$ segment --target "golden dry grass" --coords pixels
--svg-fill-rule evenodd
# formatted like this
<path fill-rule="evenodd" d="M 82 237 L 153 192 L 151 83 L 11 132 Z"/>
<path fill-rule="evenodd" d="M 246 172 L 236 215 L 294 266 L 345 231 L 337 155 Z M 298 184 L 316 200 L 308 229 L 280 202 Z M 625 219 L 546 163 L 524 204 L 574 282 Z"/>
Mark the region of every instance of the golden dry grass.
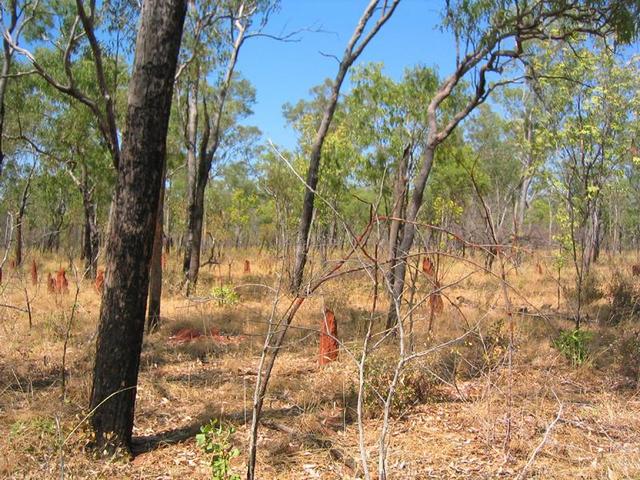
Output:
<path fill-rule="evenodd" d="M 162 328 L 145 339 L 140 374 L 134 435 L 141 453 L 132 461 L 95 459 L 84 449 L 88 436 L 83 422 L 89 395 L 99 297 L 88 280 L 80 283 L 76 313 L 69 337 L 66 365 L 66 399 L 61 398 L 62 352 L 75 293 L 74 274 L 69 274 L 71 294 L 62 297 L 47 293 L 43 272 L 56 270 L 60 263 L 57 259 L 37 257 L 41 279 L 37 287 L 30 284 L 27 258 L 24 274 L 6 271 L 0 293 L 0 355 L 0 475 L 4 478 L 59 478 L 62 468 L 67 478 L 208 478 L 207 458 L 195 445 L 194 434 L 212 417 L 236 426 L 233 442 L 245 454 L 256 368 L 274 294 L 258 284 L 276 285 L 277 260 L 253 251 L 237 253 L 229 265 L 203 270 L 197 297 L 206 297 L 213 287 L 232 282 L 241 298 L 237 305 L 222 305 L 214 301 L 190 302 L 177 292 L 177 257 L 171 258 L 166 278 Z M 551 260 L 540 252 L 508 275 L 510 298 L 518 314 L 513 318 L 515 346 L 512 371 L 507 366 L 508 319 L 502 290 L 496 276 L 474 271 L 473 263 L 446 259 L 441 267 L 441 284 L 456 283 L 444 292 L 458 307 L 446 304 L 431 333 L 427 332 L 429 313 L 427 306 L 417 308 L 413 319 L 416 349 L 427 348 L 466 332 L 466 322 L 479 328 L 487 350 L 475 335 L 423 358 L 412 367 L 431 380 L 428 395 L 392 419 L 388 462 L 390 478 L 515 478 L 526 464 L 562 403 L 562 414 L 530 468 L 526 478 L 552 479 L 579 478 L 610 479 L 640 478 L 640 397 L 621 375 L 616 346 L 623 329 L 587 325 L 598 337 L 592 362 L 575 369 L 550 344 L 558 328 L 568 328 L 566 292 L 561 291 L 560 310 L 556 311 L 558 289 Z M 339 334 L 346 347 L 358 351 L 372 304 L 372 285 L 365 273 L 333 279 L 303 305 L 276 366 L 264 406 L 267 425 L 260 429 L 258 467 L 259 479 L 360 478 L 358 434 L 353 412 L 357 367 L 343 349 L 339 361 L 321 369 L 317 363 L 317 335 L 323 304 L 335 310 Z M 184 326 L 242 336 L 240 343 L 220 343 L 205 337 L 180 346 L 169 341 L 171 335 Z M 380 418 L 374 409 L 365 419 L 367 447 L 374 472 Z M 615 269 L 626 269 L 624 259 L 616 257 L 598 267 L 599 280 L 606 285 Z M 375 331 L 381 332 L 387 303 L 381 297 Z M 429 289 L 427 279 L 419 278 L 416 300 L 423 300 Z M 512 401 L 509 451 L 505 450 L 509 397 Z M 592 318 L 607 307 L 606 297 L 590 306 Z M 32 328 L 26 313 L 6 306 L 26 308 L 25 289 L 31 302 Z M 389 344 L 377 355 L 393 357 L 396 349 Z M 244 455 L 232 462 L 237 472 L 243 474 Z M 244 258 L 251 258 L 251 274 L 243 274 Z M 565 287 L 572 281 L 567 269 L 560 280 Z M 548 322 L 535 314 L 540 307 L 548 314 Z M 272 426 L 285 425 L 297 433 L 285 432 Z M 536 263 L 541 263 L 543 274 L 537 272 Z"/>

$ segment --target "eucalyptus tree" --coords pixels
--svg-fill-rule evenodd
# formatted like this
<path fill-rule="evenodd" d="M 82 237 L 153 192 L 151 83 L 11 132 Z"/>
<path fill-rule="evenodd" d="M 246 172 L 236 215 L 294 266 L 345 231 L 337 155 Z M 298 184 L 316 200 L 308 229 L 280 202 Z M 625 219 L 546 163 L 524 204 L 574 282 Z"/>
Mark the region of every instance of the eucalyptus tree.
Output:
<path fill-rule="evenodd" d="M 62 95 L 48 83 L 39 79 L 33 78 L 28 80 L 34 84 L 33 95 L 37 95 L 42 116 L 39 124 L 28 133 L 23 132 L 21 138 L 29 144 L 38 154 L 42 163 L 53 169 L 59 169 L 69 176 L 80 195 L 84 220 L 81 256 L 85 261 L 85 270 L 89 278 L 96 278 L 101 234 L 100 233 L 100 211 L 106 212 L 109 206 L 113 184 L 113 168 L 108 151 L 104 148 L 94 116 L 89 110 L 67 95 Z M 85 91 L 97 93 L 91 72 L 92 66 L 90 61 L 77 61 L 76 68 L 78 85 Z M 55 59 L 41 53 L 42 61 L 53 71 L 56 66 Z M 109 73 L 115 66 L 112 62 L 107 62 Z M 121 72 L 120 79 L 126 80 L 126 72 Z"/>
<path fill-rule="evenodd" d="M 362 159 L 360 149 L 354 140 L 355 131 L 343 102 L 339 102 L 336 106 L 332 121 L 324 142 L 319 170 L 319 181 L 315 188 L 323 200 L 315 210 L 310 231 L 316 230 L 316 244 L 320 248 L 324 259 L 330 246 L 334 246 L 342 226 L 339 217 L 344 221 L 345 208 L 353 201 L 355 173 Z M 310 154 L 318 127 L 328 104 L 331 100 L 332 82 L 327 79 L 321 84 L 310 89 L 311 99 L 301 100 L 294 104 L 285 104 L 283 108 L 284 117 L 298 134 L 298 145 L 296 153 L 292 156 L 293 166 L 297 171 L 304 170 L 304 161 Z M 309 248 L 315 245 L 310 234 Z M 357 222 L 349 224 L 355 227 Z"/>
<path fill-rule="evenodd" d="M 584 283 L 590 272 L 592 264 L 598 260 L 604 232 L 605 199 L 612 193 L 629 168 L 629 150 L 635 139 L 636 125 L 640 116 L 640 104 L 637 97 L 639 67 L 637 59 L 627 60 L 621 59 L 608 48 L 587 46 L 577 50 L 575 46 L 555 51 L 548 67 L 549 79 L 541 79 L 540 83 L 546 106 L 550 110 L 549 123 L 545 125 L 546 139 L 554 148 L 552 155 L 554 178 L 553 185 L 563 204 L 557 214 L 562 229 L 558 237 L 572 261 L 577 278 L 576 291 L 577 302 L 576 327 L 580 326 Z"/>
<path fill-rule="evenodd" d="M 409 182 L 415 172 L 415 161 L 421 155 L 428 128 L 426 115 L 422 106 L 424 99 L 433 96 L 438 82 L 437 74 L 433 69 L 425 67 L 415 67 L 406 70 L 402 79 L 396 82 L 383 74 L 381 64 L 371 64 L 357 69 L 353 76 L 353 88 L 345 100 L 347 115 L 359 147 L 363 150 L 364 161 L 356 169 L 358 176 L 372 188 L 379 189 L 381 185 L 388 218 L 387 264 L 391 267 L 397 262 L 398 247 L 405 225 L 403 221 L 409 196 Z M 387 277 L 388 291 L 393 287 L 394 278 L 389 269 Z"/>
<path fill-rule="evenodd" d="M 166 140 L 175 77 L 187 5 L 186 0 L 148 0 L 143 4 L 127 101 L 127 112 L 123 138 L 122 161 L 118 163 L 114 211 L 108 235 L 106 261 L 106 274 L 99 321 L 90 405 L 92 413 L 91 422 L 96 444 L 100 451 L 130 450 L 134 416 L 137 382 L 145 321 L 150 265 L 161 186 L 166 157 Z"/>
<path fill-rule="evenodd" d="M 67 173 L 54 166 L 49 166 L 46 162 L 42 162 L 35 177 L 31 198 L 32 202 L 31 213 L 29 220 L 29 229 L 36 238 L 32 238 L 43 251 L 59 253 L 65 233 L 76 217 L 75 213 L 82 210 L 76 195 L 75 186 Z"/>
<path fill-rule="evenodd" d="M 295 233 L 296 221 L 300 214 L 300 206 L 297 200 L 302 193 L 302 186 L 290 168 L 282 161 L 281 156 L 287 158 L 293 158 L 296 169 L 300 167 L 300 157 L 289 151 L 277 147 L 273 149 L 263 150 L 255 163 L 257 179 L 257 187 L 263 199 L 259 209 L 263 220 L 263 234 L 265 239 L 273 245 L 276 251 L 287 258 L 291 258 L 290 252 L 291 243 L 288 239 Z"/>
<path fill-rule="evenodd" d="M 520 231 L 514 225 L 512 215 L 518 215 L 521 198 L 521 184 L 523 169 L 523 157 L 528 158 L 527 153 L 522 154 L 521 150 L 529 151 L 528 147 L 523 146 L 519 137 L 523 125 L 517 119 L 502 116 L 485 103 L 479 107 L 469 122 L 465 132 L 469 145 L 471 158 L 467 160 L 465 167 L 469 180 L 475 182 L 484 201 L 491 213 L 492 221 L 498 238 L 501 243 L 506 242 L 510 236 L 514 238 Z M 491 236 L 487 235 L 482 241 L 493 243 Z"/>
<path fill-rule="evenodd" d="M 2 44 L 3 50 L 0 72 L 0 178 L 2 175 L 3 167 L 5 163 L 5 151 L 3 147 L 3 139 L 5 132 L 6 110 L 6 99 L 9 80 L 21 76 L 24 72 L 20 73 L 12 69 L 14 50 L 11 43 L 19 44 L 23 36 L 27 41 L 32 40 L 43 33 L 36 21 L 47 20 L 39 0 L 8 0 L 8 2 L 0 4 L 0 10 L 1 28 L 3 36 Z"/>
<path fill-rule="evenodd" d="M 51 89 L 66 98 L 62 103 L 67 109 L 80 107 L 86 110 L 83 116 L 95 130 L 99 141 L 95 144 L 105 153 L 96 152 L 71 159 L 66 155 L 58 160 L 72 167 L 67 169 L 81 193 L 85 207 L 85 230 L 83 251 L 87 260 L 89 276 L 95 277 L 97 268 L 98 234 L 96 219 L 93 180 L 84 160 L 91 158 L 118 167 L 120 157 L 118 103 L 122 86 L 126 79 L 126 73 L 122 58 L 130 51 L 131 22 L 136 22 L 138 10 L 125 0 L 110 2 L 99 5 L 93 0 L 87 4 L 79 0 L 74 2 L 37 2 L 40 6 L 39 16 L 32 22 L 42 35 L 29 43 L 29 48 L 18 45 L 18 37 L 5 30 L 5 39 L 11 50 L 23 56 L 32 67 L 31 73 L 38 75 Z M 89 139 L 80 137 L 74 143 L 77 155 L 79 143 Z M 52 38 L 56 47 L 52 50 L 44 39 Z M 79 131 L 79 125 L 74 125 L 74 130 Z"/>
<path fill-rule="evenodd" d="M 190 10 L 186 43 L 189 49 L 185 65 L 187 112 L 185 123 L 185 136 L 187 151 L 187 226 L 185 234 L 185 252 L 183 268 L 188 293 L 196 283 L 200 265 L 205 191 L 214 161 L 220 158 L 219 149 L 238 120 L 250 114 L 250 106 L 255 95 L 247 81 L 238 81 L 236 67 L 242 46 L 250 37 L 267 36 L 263 31 L 271 14 L 278 5 L 276 0 L 230 0 L 222 2 L 205 2 L 201 5 L 196 2 Z M 211 86 L 207 82 L 207 78 L 213 78 Z"/>
<path fill-rule="evenodd" d="M 526 64 L 529 57 L 527 48 L 530 43 L 558 43 L 571 41 L 586 33 L 601 36 L 616 34 L 620 40 L 627 41 L 634 35 L 638 27 L 636 20 L 639 7 L 635 1 L 617 2 L 608 1 L 586 2 L 545 1 L 533 2 L 514 0 L 503 2 L 461 1 L 448 2 L 444 12 L 444 27 L 451 31 L 456 40 L 456 65 L 452 73 L 445 77 L 430 100 L 425 102 L 429 128 L 421 157 L 419 161 L 405 220 L 404 236 L 398 250 L 400 257 L 407 257 L 413 245 L 416 232 L 416 220 L 423 203 L 425 190 L 437 151 L 462 121 L 472 113 L 498 87 L 524 79 L 526 75 L 520 66 L 513 77 L 504 74 L 514 69 L 516 65 Z M 396 319 L 403 296 L 406 262 L 401 260 L 394 265 L 393 302 L 389 310 L 389 323 L 393 323 Z M 455 92 L 465 88 L 469 83 L 468 100 L 448 118 L 443 120 L 440 112 Z"/>
<path fill-rule="evenodd" d="M 331 91 L 322 116 L 309 151 L 309 163 L 306 176 L 305 188 L 296 244 L 295 262 L 292 283 L 292 290 L 298 293 L 302 284 L 305 265 L 307 260 L 310 233 L 314 209 L 315 192 L 318 182 L 323 145 L 333 118 L 342 85 L 350 68 L 382 27 L 392 15 L 401 0 L 394 0 L 389 2 L 380 0 L 371 0 L 365 9 L 359 20 L 339 62 L 337 73 L 332 82 Z"/>
<path fill-rule="evenodd" d="M 127 33 L 131 30 L 130 25 L 137 20 L 137 8 L 130 2 L 123 0 L 97 5 L 96 1 L 92 0 L 87 4 L 81 0 L 73 2 L 61 2 L 47 1 L 42 4 L 44 19 L 56 18 L 56 22 L 43 20 L 39 26 L 43 30 L 42 40 L 30 42 L 28 49 L 18 45 L 16 38 L 6 31 L 4 36 L 11 49 L 24 57 L 33 66 L 33 71 L 59 92 L 72 98 L 90 111 L 93 116 L 102 141 L 115 167 L 119 164 L 120 150 L 117 111 L 117 92 L 119 85 L 119 62 L 131 47 Z M 89 83 L 83 80 L 84 70 L 79 68 L 87 59 L 91 62 L 93 91 L 82 88 Z M 52 52 L 47 46 L 47 38 L 53 38 L 56 48 Z M 116 66 L 109 70 L 109 64 Z"/>

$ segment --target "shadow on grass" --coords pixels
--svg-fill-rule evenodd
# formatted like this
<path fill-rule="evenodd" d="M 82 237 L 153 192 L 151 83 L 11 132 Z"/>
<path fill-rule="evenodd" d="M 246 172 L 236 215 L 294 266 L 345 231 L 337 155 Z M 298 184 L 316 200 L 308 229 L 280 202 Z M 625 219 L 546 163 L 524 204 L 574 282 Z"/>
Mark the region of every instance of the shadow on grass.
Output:
<path fill-rule="evenodd" d="M 213 418 L 220 420 L 221 422 L 238 425 L 239 423 L 244 421 L 245 416 L 244 412 L 213 415 L 209 412 L 215 411 L 215 407 L 212 406 L 205 409 L 194 421 L 187 425 L 174 429 L 166 430 L 154 435 L 135 437 L 132 440 L 132 453 L 136 456 L 146 453 L 166 445 L 170 445 L 180 443 L 194 438 L 196 434 L 200 432 L 200 427 L 206 424 Z M 264 410 L 262 416 L 271 420 L 296 417 L 304 412 L 299 407 L 288 407 L 288 408 Z"/>

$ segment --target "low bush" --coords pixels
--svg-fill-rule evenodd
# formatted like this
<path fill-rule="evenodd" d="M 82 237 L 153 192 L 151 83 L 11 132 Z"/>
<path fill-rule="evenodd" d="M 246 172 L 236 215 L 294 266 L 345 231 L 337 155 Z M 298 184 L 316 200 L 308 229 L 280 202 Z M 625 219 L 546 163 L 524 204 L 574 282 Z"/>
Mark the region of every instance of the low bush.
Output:
<path fill-rule="evenodd" d="M 417 365 L 407 365 L 400 372 L 391 404 L 391 415 L 397 416 L 413 405 L 425 402 L 432 392 L 435 384 L 435 378 Z M 380 414 L 384 408 L 384 404 L 392 382 L 397 363 L 396 359 L 388 359 L 381 357 L 372 357 L 367 360 L 365 367 L 365 378 L 366 384 L 364 398 L 364 403 L 369 416 L 374 416 Z"/>
<path fill-rule="evenodd" d="M 582 329 L 575 329 L 571 330 L 561 331 L 557 338 L 553 340 L 552 345 L 569 360 L 574 367 L 582 365 L 589 357 L 590 351 L 590 344 L 593 337 L 593 333 Z"/>

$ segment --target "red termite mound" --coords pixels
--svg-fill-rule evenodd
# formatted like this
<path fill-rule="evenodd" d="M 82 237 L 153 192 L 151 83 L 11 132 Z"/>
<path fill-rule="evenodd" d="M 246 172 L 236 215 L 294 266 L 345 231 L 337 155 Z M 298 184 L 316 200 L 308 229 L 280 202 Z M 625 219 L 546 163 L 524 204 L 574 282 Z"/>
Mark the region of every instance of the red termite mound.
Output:
<path fill-rule="evenodd" d="M 35 260 L 32 260 L 31 271 L 31 280 L 33 285 L 37 285 L 38 281 L 38 279 L 37 266 Z"/>
<path fill-rule="evenodd" d="M 443 312 L 444 307 L 444 303 L 441 295 L 439 292 L 435 292 L 430 295 L 429 300 L 430 306 L 434 315 L 436 314 L 439 315 Z M 436 290 L 441 288 L 440 283 L 436 281 L 435 286 Z"/>
<path fill-rule="evenodd" d="M 250 261 L 249 260 L 245 260 L 244 263 L 244 273 L 250 273 L 251 271 Z"/>
<path fill-rule="evenodd" d="M 539 275 L 543 275 L 543 270 L 541 265 L 539 262 L 536 264 L 536 268 Z"/>
<path fill-rule="evenodd" d="M 69 292 L 65 269 L 62 266 L 56 274 L 55 285 L 55 289 L 57 293 L 65 293 L 65 294 Z"/>
<path fill-rule="evenodd" d="M 192 340 L 203 336 L 203 333 L 198 330 L 190 328 L 184 328 L 179 330 L 173 335 L 169 337 L 169 341 L 176 343 L 186 343 Z"/>
<path fill-rule="evenodd" d="M 49 293 L 55 293 L 56 291 L 56 287 L 55 282 L 50 272 L 49 272 L 47 276 L 47 289 Z"/>
<path fill-rule="evenodd" d="M 229 345 L 230 344 L 238 344 L 246 339 L 246 337 L 239 335 L 232 336 L 222 334 L 218 328 L 212 328 L 208 335 L 198 329 L 190 328 L 182 328 L 169 337 L 169 342 L 175 344 L 184 344 L 195 340 L 208 338 L 219 344 Z"/>
<path fill-rule="evenodd" d="M 428 258 L 430 257 L 424 257 L 423 259 L 422 266 L 423 272 L 427 275 L 431 277 L 434 275 L 434 267 L 433 262 Z"/>
<path fill-rule="evenodd" d="M 337 360 L 339 349 L 337 338 L 337 326 L 334 313 L 331 309 L 325 309 L 324 312 L 321 328 L 320 339 L 320 356 L 319 361 L 320 365 L 324 365 L 333 361 Z"/>
<path fill-rule="evenodd" d="M 103 270 L 99 270 L 96 277 L 94 285 L 95 288 L 98 293 L 102 293 L 104 282 L 104 272 Z"/>

